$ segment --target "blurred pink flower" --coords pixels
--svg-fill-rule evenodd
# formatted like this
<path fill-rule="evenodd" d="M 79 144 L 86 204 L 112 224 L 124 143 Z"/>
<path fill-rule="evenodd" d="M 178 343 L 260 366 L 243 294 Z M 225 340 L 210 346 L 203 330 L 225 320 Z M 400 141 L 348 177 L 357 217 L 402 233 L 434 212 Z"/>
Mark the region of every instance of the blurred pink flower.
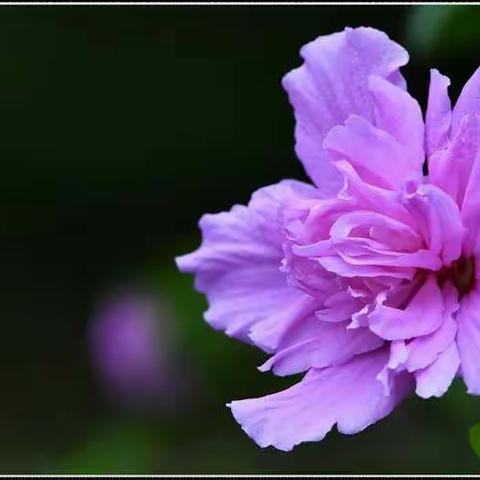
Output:
<path fill-rule="evenodd" d="M 128 293 L 114 295 L 104 303 L 90 325 L 89 336 L 89 344 L 96 373 L 101 385 L 113 399 L 123 404 L 138 406 L 155 404 L 164 397 L 172 394 L 174 385 L 172 381 L 172 336 L 168 326 L 171 315 L 150 296 Z"/>

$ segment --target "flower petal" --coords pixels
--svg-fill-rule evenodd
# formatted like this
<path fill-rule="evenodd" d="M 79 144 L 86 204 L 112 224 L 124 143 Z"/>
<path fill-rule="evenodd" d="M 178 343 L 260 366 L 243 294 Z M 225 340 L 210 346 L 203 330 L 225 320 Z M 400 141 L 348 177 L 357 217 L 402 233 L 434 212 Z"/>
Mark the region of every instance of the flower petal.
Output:
<path fill-rule="evenodd" d="M 433 185 L 424 184 L 419 186 L 415 192 L 406 194 L 404 199 L 406 207 L 417 220 L 418 230 L 422 232 L 428 248 L 432 254 L 437 255 L 442 259 L 444 264 L 448 266 L 451 262 L 459 258 L 462 250 L 462 242 L 465 236 L 465 229 L 462 222 L 459 209 L 457 205 L 448 194 Z"/>
<path fill-rule="evenodd" d="M 363 234 L 375 241 L 381 242 L 390 246 L 394 249 L 409 251 L 414 251 L 419 249 L 422 245 L 422 241 L 417 232 L 407 225 L 394 219 L 380 213 L 359 209 L 340 216 L 332 226 L 330 230 L 330 234 L 333 238 L 338 239 L 355 238 L 355 234 L 351 237 L 353 231 L 363 230 Z"/>
<path fill-rule="evenodd" d="M 465 115 L 474 114 L 480 114 L 480 98 L 479 94 L 480 90 L 480 68 L 478 68 L 464 86 L 453 109 L 452 116 L 452 133 L 455 134 L 460 126 L 462 120 Z"/>
<path fill-rule="evenodd" d="M 421 175 L 425 156 L 424 149 L 424 126 L 422 114 L 419 104 L 407 91 L 376 75 L 372 75 L 369 80 L 369 88 L 373 98 L 375 125 L 380 129 L 392 135 L 399 144 L 403 146 L 406 157 L 402 160 L 407 164 L 407 169 L 412 175 L 416 174 Z M 389 162 L 394 160 L 389 158 Z"/>
<path fill-rule="evenodd" d="M 432 155 L 429 160 L 429 176 L 430 182 L 449 194 L 461 208 L 464 201 L 465 192 L 471 175 L 475 160 L 478 156 L 480 149 L 480 115 L 467 115 L 462 120 L 457 128 L 456 132 L 447 148 L 437 152 Z"/>
<path fill-rule="evenodd" d="M 373 74 L 404 87 L 404 81 L 399 72 L 399 68 L 408 62 L 408 54 L 402 47 L 390 40 L 386 34 L 375 29 L 363 28 L 347 29 L 343 32 L 320 37 L 301 48 L 301 56 L 306 60 L 302 66 L 288 73 L 283 79 L 283 85 L 295 110 L 296 124 L 295 134 L 296 140 L 296 151 L 308 174 L 323 193 L 329 196 L 337 193 L 342 186 L 341 177 L 331 164 L 322 144 L 327 132 L 336 125 L 342 125 L 351 114 L 362 115 L 373 123 L 374 117 L 372 100 L 368 87 L 369 76 Z"/>
<path fill-rule="evenodd" d="M 479 360 L 480 356 L 480 294 L 476 292 L 472 292 L 463 298 L 456 318 L 458 325 L 457 341 L 461 362 L 462 375 L 469 394 L 480 394 L 480 364 Z"/>
<path fill-rule="evenodd" d="M 444 304 L 441 290 L 438 286 L 436 278 L 431 274 L 404 310 L 402 310 L 383 305 L 378 305 L 370 315 L 370 329 L 378 335 L 387 340 L 401 340 L 429 334 L 438 329 L 443 320 Z"/>
<path fill-rule="evenodd" d="M 411 341 L 408 345 L 408 357 L 406 363 L 407 370 L 411 372 L 425 368 L 432 364 L 437 358 L 455 339 L 457 331 L 457 324 L 453 316 L 458 309 L 458 291 L 450 284 L 446 284 L 443 289 L 443 297 L 445 305 L 444 314 L 444 320 L 441 326 L 430 335 L 421 336 Z"/>
<path fill-rule="evenodd" d="M 364 182 L 359 176 L 352 166 L 346 161 L 336 161 L 335 166 L 341 173 L 344 179 L 345 185 L 339 195 L 345 200 L 354 205 L 349 209 L 352 210 L 355 208 L 368 210 L 379 213 L 406 224 L 415 229 L 417 228 L 417 223 L 402 203 L 398 201 L 398 193 L 388 190 L 373 186 Z"/>
<path fill-rule="evenodd" d="M 377 376 L 377 378 L 383 385 L 385 395 L 389 395 L 394 384 L 396 376 L 398 373 L 404 370 L 403 365 L 409 355 L 404 340 L 398 340 L 390 342 L 390 353 L 388 362 L 382 370 Z"/>
<path fill-rule="evenodd" d="M 423 244 L 421 237 L 409 226 L 376 212 L 358 210 L 353 212 L 349 212 L 339 217 L 330 229 L 331 241 L 331 249 L 340 255 L 343 260 L 352 265 L 369 265 L 413 268 L 421 268 L 433 270 L 437 270 L 443 266 L 438 256 L 428 250 L 421 248 Z M 327 251 L 327 255 L 333 254 Z"/>
<path fill-rule="evenodd" d="M 471 157 L 472 165 L 468 182 L 466 185 L 465 192 L 461 206 L 461 213 L 464 225 L 467 229 L 467 233 L 464 242 L 464 251 L 465 255 L 469 255 L 473 254 L 478 255 L 480 252 L 480 224 L 479 220 L 480 204 L 480 141 L 477 149 L 471 152 Z M 480 136 L 480 116 L 475 116 L 478 127 L 475 134 Z"/>
<path fill-rule="evenodd" d="M 279 349 L 277 353 L 260 367 L 261 372 L 272 369 L 275 374 L 280 376 L 296 374 L 312 368 L 321 368 L 345 362 L 356 355 L 374 350 L 382 346 L 384 340 L 375 335 L 367 328 L 347 329 L 348 322 L 336 323 L 323 322 L 313 317 L 312 326 L 310 336 L 302 341 L 291 343 L 285 348 Z"/>
<path fill-rule="evenodd" d="M 330 297 L 324 302 L 323 308 L 315 312 L 315 317 L 324 322 L 341 322 L 349 319 L 362 308 L 363 302 L 358 298 L 352 295 L 350 291 L 341 290 L 341 291 Z"/>
<path fill-rule="evenodd" d="M 454 379 L 460 364 L 460 358 L 456 344 L 453 341 L 438 357 L 432 364 L 424 369 L 419 370 L 415 372 L 416 384 L 416 394 L 423 398 L 429 398 L 433 396 L 440 397 L 444 395 Z"/>
<path fill-rule="evenodd" d="M 342 277 L 348 278 L 365 277 L 382 277 L 399 278 L 411 280 L 415 273 L 415 269 L 411 268 L 396 267 L 376 265 L 356 265 L 348 262 L 339 256 L 324 256 L 315 260 L 325 269 Z"/>
<path fill-rule="evenodd" d="M 420 174 L 420 169 L 414 170 L 410 164 L 407 150 L 390 134 L 385 131 L 375 127 L 363 117 L 355 115 L 350 115 L 343 126 L 337 126 L 332 128 L 327 135 L 323 145 L 333 160 L 347 160 L 355 169 L 361 178 L 369 184 L 392 190 L 398 189 L 413 172 Z"/>
<path fill-rule="evenodd" d="M 285 275 L 279 270 L 283 255 L 282 244 L 282 234 L 279 222 L 282 210 L 295 196 L 303 198 L 316 192 L 313 188 L 299 182 L 287 181 L 261 189 L 254 194 L 248 207 L 237 205 L 227 212 L 202 217 L 200 224 L 203 234 L 203 245 L 193 253 L 177 258 L 177 263 L 181 271 L 196 273 L 196 288 L 208 296 L 209 308 L 205 315 L 206 320 L 216 329 L 224 330 L 226 334 L 249 342 L 254 339 L 255 344 L 267 350 L 274 348 L 283 328 L 296 320 L 298 315 L 310 313 L 310 298 L 305 294 L 287 285 Z"/>
<path fill-rule="evenodd" d="M 447 147 L 449 140 L 452 116 L 451 105 L 448 93 L 448 88 L 450 84 L 449 78 L 441 74 L 435 69 L 430 70 L 430 83 L 426 116 L 426 145 L 427 155 L 430 156 L 437 151 Z"/>
<path fill-rule="evenodd" d="M 336 423 L 339 432 L 347 434 L 357 433 L 389 414 L 398 403 L 411 391 L 412 383 L 409 374 L 401 373 L 395 379 L 392 390 L 388 396 L 384 395 L 383 387 L 376 377 L 388 360 L 388 353 L 384 348 L 372 353 L 361 355 L 344 364 L 319 370 L 310 370 L 301 382 L 281 392 L 256 399 L 234 401 L 229 405 L 235 418 L 241 425 L 244 431 L 261 447 L 273 446 L 280 450 L 289 451 L 298 443 L 322 440 Z"/>

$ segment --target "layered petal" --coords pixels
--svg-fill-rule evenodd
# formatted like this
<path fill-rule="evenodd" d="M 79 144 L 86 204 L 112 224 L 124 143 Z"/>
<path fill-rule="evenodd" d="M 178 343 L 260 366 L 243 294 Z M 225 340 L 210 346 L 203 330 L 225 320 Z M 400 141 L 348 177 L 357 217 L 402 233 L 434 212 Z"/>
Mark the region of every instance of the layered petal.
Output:
<path fill-rule="evenodd" d="M 404 310 L 383 305 L 378 305 L 375 309 L 369 316 L 369 324 L 372 331 L 381 337 L 387 340 L 403 340 L 429 334 L 438 329 L 442 323 L 444 311 L 444 303 L 442 293 L 434 276 L 430 275 L 422 286 L 406 307 Z"/>
<path fill-rule="evenodd" d="M 303 65 L 287 74 L 283 79 L 283 85 L 295 110 L 296 126 L 295 130 L 296 144 L 295 149 L 307 172 L 314 182 L 326 196 L 335 195 L 342 186 L 341 177 L 331 163 L 329 158 L 322 146 L 325 136 L 332 127 L 342 124 L 352 114 L 363 116 L 373 124 L 374 120 L 374 106 L 368 83 L 372 74 L 405 88 L 405 83 L 398 70 L 409 61 L 407 52 L 383 33 L 375 29 L 363 28 L 347 29 L 343 32 L 320 37 L 301 48 L 301 55 L 305 61 Z"/>
<path fill-rule="evenodd" d="M 443 322 L 439 328 L 429 335 L 417 337 L 408 343 L 408 357 L 405 364 L 408 371 L 412 372 L 417 370 L 424 369 L 435 362 L 440 354 L 455 341 L 457 330 L 457 324 L 454 317 L 459 307 L 458 298 L 458 293 L 451 283 L 446 283 L 442 289 L 444 306 L 443 318 Z"/>
<path fill-rule="evenodd" d="M 317 261 L 321 266 L 330 272 L 334 273 L 341 277 L 350 278 L 355 278 L 360 277 L 380 279 L 387 278 L 394 278 L 412 280 L 415 272 L 414 269 L 408 269 L 400 267 L 365 264 L 353 264 L 338 256 L 325 256 L 317 259 Z"/>
<path fill-rule="evenodd" d="M 454 107 L 452 114 L 452 133 L 455 134 L 459 128 L 464 116 L 472 114 L 480 114 L 480 98 L 479 94 L 480 90 L 480 68 L 478 68 L 464 86 Z"/>
<path fill-rule="evenodd" d="M 430 252 L 442 260 L 438 267 L 431 270 L 437 270 L 443 264 L 447 266 L 460 257 L 462 249 L 462 243 L 466 232 L 463 224 L 458 206 L 448 194 L 433 185 L 423 184 L 414 189 L 414 191 L 405 193 L 404 200 L 406 207 L 410 212 L 413 218 L 417 218 L 417 231 L 421 233 Z"/>
<path fill-rule="evenodd" d="M 418 337 L 408 344 L 408 357 L 406 363 L 406 368 L 411 372 L 425 368 L 432 364 L 447 347 L 454 342 L 457 330 L 457 324 L 452 318 L 448 318 L 444 322 L 436 331 L 429 335 Z"/>
<path fill-rule="evenodd" d="M 440 397 L 444 395 L 454 379 L 460 364 L 460 359 L 458 350 L 456 345 L 453 341 L 444 351 L 440 353 L 438 357 L 432 364 L 425 368 L 415 372 L 416 386 L 416 394 L 423 398 L 429 398 L 433 396 Z"/>
<path fill-rule="evenodd" d="M 291 450 L 295 445 L 304 442 L 322 440 L 336 423 L 339 433 L 353 434 L 361 431 L 390 413 L 393 409 L 412 389 L 411 376 L 404 372 L 395 377 L 390 394 L 385 396 L 382 384 L 376 377 L 387 362 L 388 353 L 384 348 L 375 352 L 359 356 L 347 363 L 324 369 L 311 369 L 302 381 L 286 390 L 263 398 L 235 401 L 229 405 L 234 416 L 246 433 L 262 447 L 272 446 L 285 451 Z"/>
<path fill-rule="evenodd" d="M 370 265 L 430 269 L 434 270 L 439 268 L 441 264 L 437 256 L 432 252 L 423 248 L 422 238 L 413 230 L 409 226 L 380 214 L 373 212 L 358 210 L 341 216 L 330 229 L 333 248 L 345 261 L 353 265 Z"/>
<path fill-rule="evenodd" d="M 457 342 L 461 363 L 461 369 L 463 378 L 469 393 L 474 394 L 480 394 L 480 364 L 479 360 L 480 356 L 480 294 L 474 291 L 467 295 L 463 298 L 456 318 L 458 325 Z"/>
<path fill-rule="evenodd" d="M 284 348 L 280 348 L 276 354 L 260 367 L 261 372 L 272 369 L 274 373 L 281 376 L 299 373 L 312 368 L 321 368 L 342 363 L 359 354 L 375 350 L 383 345 L 384 340 L 375 335 L 368 328 L 347 329 L 349 322 L 333 323 L 323 322 L 314 317 L 310 319 L 311 327 L 307 338 L 294 342 L 288 342 Z"/>
<path fill-rule="evenodd" d="M 391 341 L 389 345 L 390 349 L 388 362 L 376 377 L 382 383 L 385 395 L 389 395 L 394 385 L 395 379 L 398 374 L 404 370 L 403 365 L 408 356 L 408 351 L 405 342 L 402 340 Z"/>
<path fill-rule="evenodd" d="M 438 151 L 432 155 L 429 161 L 430 182 L 449 194 L 461 209 L 464 200 L 465 192 L 471 176 L 473 166 L 480 150 L 480 115 L 466 115 L 459 124 L 454 135 L 446 149 Z"/>
<path fill-rule="evenodd" d="M 478 142 L 477 148 L 471 150 L 471 170 L 466 184 L 464 197 L 461 206 L 461 214 L 464 226 L 466 227 L 466 237 L 464 241 L 464 253 L 468 256 L 473 254 L 477 256 L 480 252 L 480 223 L 479 219 L 480 207 L 480 141 L 477 136 L 474 141 Z M 475 117 L 476 130 L 471 134 L 480 136 L 480 115 Z"/>
<path fill-rule="evenodd" d="M 203 235 L 202 245 L 197 251 L 176 259 L 181 271 L 196 273 L 196 288 L 207 295 L 209 308 L 205 315 L 206 320 L 216 329 L 224 330 L 226 334 L 246 341 L 253 341 L 267 351 L 273 348 L 283 329 L 302 316 L 310 313 L 310 298 L 300 291 L 289 286 L 284 275 L 280 270 L 281 260 L 283 256 L 281 220 L 284 207 L 295 198 L 305 198 L 316 193 L 313 188 L 299 182 L 285 181 L 273 186 L 262 189 L 254 194 L 248 207 L 237 205 L 228 212 L 201 217 L 200 225 Z"/>
<path fill-rule="evenodd" d="M 361 299 L 352 294 L 351 289 L 341 290 L 324 301 L 323 308 L 315 312 L 315 317 L 325 322 L 341 322 L 349 319 L 364 306 Z"/>
<path fill-rule="evenodd" d="M 477 220 L 480 203 L 479 187 L 480 187 L 480 104 L 478 99 L 480 90 L 480 68 L 475 73 L 465 85 L 453 110 L 451 122 L 451 128 L 448 127 L 448 107 L 445 78 L 437 79 L 438 96 L 443 98 L 436 103 L 443 103 L 443 117 L 438 114 L 436 118 L 442 118 L 441 124 L 432 125 L 432 129 L 437 126 L 436 131 L 441 138 L 439 142 L 443 145 L 450 129 L 451 140 L 447 147 L 434 153 L 429 160 L 430 181 L 450 195 L 460 208 L 463 223 L 466 228 L 466 237 L 464 243 L 464 251 L 468 256 L 479 250 L 479 224 Z"/>
<path fill-rule="evenodd" d="M 424 124 L 421 109 L 418 103 L 407 91 L 380 77 L 373 75 L 369 78 L 369 89 L 372 94 L 374 106 L 374 124 L 380 129 L 392 135 L 403 148 L 405 157 L 401 162 L 407 164 L 403 166 L 409 175 L 422 175 L 422 168 L 425 156 L 424 147 Z M 387 158 L 384 163 L 394 160 Z"/>
<path fill-rule="evenodd" d="M 417 384 L 416 392 L 419 396 L 426 398 L 443 395 L 450 385 L 458 370 L 460 362 L 458 351 L 455 341 L 455 335 L 457 331 L 457 326 L 453 316 L 458 308 L 458 292 L 449 281 L 442 287 L 443 303 L 443 321 L 438 329 L 429 334 L 417 336 L 411 340 L 396 339 L 390 342 L 390 354 L 388 363 L 377 377 L 383 383 L 386 393 L 390 391 L 392 381 L 399 372 L 406 371 L 413 373 Z M 425 308 L 422 314 L 426 316 L 432 315 L 431 309 Z M 425 295 L 429 296 L 429 292 L 424 289 L 421 300 L 425 301 Z M 418 300 L 414 298 L 410 305 Z M 416 321 L 412 316 L 411 321 Z"/>
<path fill-rule="evenodd" d="M 337 126 L 331 129 L 325 139 L 323 146 L 333 160 L 347 160 L 367 183 L 392 190 L 399 189 L 410 175 L 415 174 L 420 175 L 420 168 L 412 168 L 407 149 L 390 134 L 383 130 L 375 127 L 366 118 L 352 114 L 347 119 L 344 126 Z"/>
<path fill-rule="evenodd" d="M 418 225 L 402 203 L 398 201 L 398 193 L 368 184 L 362 180 L 352 166 L 346 161 L 336 161 L 335 166 L 342 175 L 344 182 L 344 186 L 339 196 L 344 202 L 348 204 L 350 210 L 358 209 L 367 210 L 379 213 L 401 222 L 415 229 Z M 348 211 L 347 208 L 343 208 L 343 212 Z"/>
<path fill-rule="evenodd" d="M 449 142 L 452 117 L 451 104 L 448 92 L 448 88 L 450 84 L 449 78 L 443 75 L 437 69 L 432 69 L 430 73 L 430 83 L 425 125 L 426 133 L 426 152 L 428 157 L 438 151 L 446 148 Z"/>

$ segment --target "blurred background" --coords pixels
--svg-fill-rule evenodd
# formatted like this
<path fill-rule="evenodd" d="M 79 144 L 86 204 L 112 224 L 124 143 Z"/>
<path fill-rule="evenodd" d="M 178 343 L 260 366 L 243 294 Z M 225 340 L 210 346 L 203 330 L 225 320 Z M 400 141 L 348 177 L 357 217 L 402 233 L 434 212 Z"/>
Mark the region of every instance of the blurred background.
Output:
<path fill-rule="evenodd" d="M 476 473 L 480 464 L 469 444 L 468 429 L 480 419 L 480 398 L 469 397 L 459 382 L 440 400 L 410 399 L 390 417 L 353 438 L 333 432 L 322 443 L 302 445 L 290 453 L 259 449 L 237 426 L 224 404 L 233 399 L 261 396 L 295 383 L 295 378 L 280 379 L 255 369 L 265 359 L 262 353 L 212 330 L 202 319 L 206 300 L 194 291 L 192 277 L 177 273 L 173 257 L 192 250 L 200 243 L 197 221 L 204 212 L 217 212 L 247 201 L 254 189 L 287 178 L 305 178 L 293 151 L 293 115 L 279 83 L 283 74 L 300 64 L 299 47 L 317 36 L 360 25 L 379 27 L 410 50 L 412 62 L 404 70 L 411 91 L 425 107 L 430 66 L 452 77 L 453 98 L 479 64 L 480 7 L 453 6 L 255 7 L 4 7 L 0 9 L 0 209 L 1 322 L 0 473 Z"/>

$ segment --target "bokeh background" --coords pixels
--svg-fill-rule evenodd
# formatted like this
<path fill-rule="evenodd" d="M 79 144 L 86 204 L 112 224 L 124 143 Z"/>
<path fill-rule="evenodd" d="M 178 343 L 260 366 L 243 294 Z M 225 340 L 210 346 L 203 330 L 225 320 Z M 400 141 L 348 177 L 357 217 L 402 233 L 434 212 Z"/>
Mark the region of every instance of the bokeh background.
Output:
<path fill-rule="evenodd" d="M 353 438 L 332 432 L 323 443 L 302 445 L 290 453 L 259 449 L 237 426 L 225 405 L 229 400 L 263 395 L 294 383 L 295 378 L 279 379 L 255 369 L 264 360 L 262 353 L 212 330 L 202 319 L 206 300 L 194 291 L 192 277 L 177 273 L 173 258 L 198 246 L 200 237 L 196 222 L 203 213 L 220 211 L 247 200 L 254 189 L 287 178 L 305 178 L 293 151 L 293 115 L 279 83 L 282 75 L 299 64 L 298 48 L 317 36 L 360 24 L 378 27 L 411 50 L 411 63 L 404 70 L 411 91 L 425 107 L 429 67 L 436 67 L 451 77 L 453 97 L 480 62 L 480 7 L 449 6 L 261 7 L 0 7 L 0 316 L 1 320 L 0 473 L 477 473 L 480 463 L 469 445 L 468 431 L 480 418 L 480 398 L 468 397 L 460 382 L 442 399 L 428 401 L 412 398 L 385 420 Z"/>

